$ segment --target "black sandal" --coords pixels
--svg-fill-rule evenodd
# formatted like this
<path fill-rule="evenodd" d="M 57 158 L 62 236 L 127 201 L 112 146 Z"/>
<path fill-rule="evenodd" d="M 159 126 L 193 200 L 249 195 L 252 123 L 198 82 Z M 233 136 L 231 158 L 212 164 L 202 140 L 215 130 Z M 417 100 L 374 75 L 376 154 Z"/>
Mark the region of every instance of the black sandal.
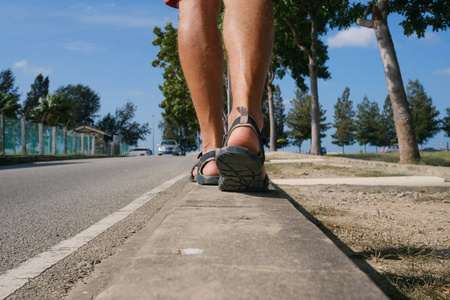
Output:
<path fill-rule="evenodd" d="M 241 191 L 260 192 L 268 190 L 269 180 L 267 175 L 263 178 L 262 170 L 265 159 L 265 154 L 264 150 L 263 139 L 256 123 L 252 117 L 248 114 L 248 110 L 243 107 L 237 107 L 240 115 L 233 123 L 229 131 L 224 137 L 224 146 L 218 153 L 216 157 L 216 162 L 220 175 L 218 184 L 221 191 Z M 227 146 L 228 140 L 231 133 L 234 129 L 241 127 L 247 127 L 252 129 L 258 137 L 259 141 L 259 153 L 256 154 L 244 147 L 236 146 Z"/>
<path fill-rule="evenodd" d="M 196 182 L 202 185 L 217 185 L 219 180 L 219 176 L 215 176 L 205 175 L 202 173 L 204 165 L 208 162 L 216 159 L 216 154 L 219 149 L 213 149 L 203 154 L 200 152 L 197 158 L 199 159 L 198 163 L 193 166 L 190 172 L 190 181 L 192 182 Z M 195 169 L 195 167 L 197 167 L 197 176 L 193 176 L 193 172 Z"/>

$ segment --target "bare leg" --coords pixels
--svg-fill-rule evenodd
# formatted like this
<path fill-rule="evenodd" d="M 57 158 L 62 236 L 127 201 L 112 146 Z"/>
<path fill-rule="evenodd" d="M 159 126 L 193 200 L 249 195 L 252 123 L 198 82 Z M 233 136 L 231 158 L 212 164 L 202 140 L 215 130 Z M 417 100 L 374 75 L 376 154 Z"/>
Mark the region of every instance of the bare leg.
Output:
<path fill-rule="evenodd" d="M 218 26 L 218 21 L 220 10 L 221 0 L 210 0 L 206 1 L 190 0 L 181 0 L 179 4 L 179 21 L 178 38 L 180 59 L 193 101 L 202 134 L 203 145 L 202 152 L 204 153 L 214 148 L 221 148 L 223 135 L 222 106 L 223 51 L 219 35 Z M 212 161 L 203 168 L 203 174 L 208 175 L 219 175 L 214 161 Z"/>
<path fill-rule="evenodd" d="M 225 8 L 224 33 L 224 40 L 229 59 L 233 100 L 233 105 L 229 119 L 230 126 L 239 113 L 236 108 L 242 106 L 248 108 L 250 114 L 256 121 L 260 130 L 262 129 L 263 123 L 261 108 L 261 100 L 271 56 L 273 44 L 273 10 L 271 0 L 254 0 L 250 1 L 234 0 L 224 0 Z M 231 135 L 227 145 L 242 146 L 256 153 L 259 153 L 259 142 L 255 134 L 248 128 L 237 128 Z"/>

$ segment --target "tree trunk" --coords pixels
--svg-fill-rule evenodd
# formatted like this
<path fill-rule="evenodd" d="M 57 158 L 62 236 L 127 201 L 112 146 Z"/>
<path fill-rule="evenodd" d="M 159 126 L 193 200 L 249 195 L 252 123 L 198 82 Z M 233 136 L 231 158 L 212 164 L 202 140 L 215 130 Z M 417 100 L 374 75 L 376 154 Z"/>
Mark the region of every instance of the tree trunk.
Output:
<path fill-rule="evenodd" d="M 395 125 L 397 132 L 400 156 L 399 163 L 406 164 L 420 162 L 420 156 L 417 143 L 408 102 L 407 99 L 395 50 L 387 22 L 388 10 L 388 0 L 378 0 L 372 17 L 373 19 L 371 24 L 365 20 L 356 22 L 362 26 L 369 27 L 372 25 L 376 35 L 379 47 L 385 74 L 393 112 Z"/>
<path fill-rule="evenodd" d="M 273 92 L 272 82 L 273 82 L 275 75 L 273 71 L 269 70 L 268 75 L 267 85 L 268 97 L 269 119 L 270 123 L 270 151 L 277 151 L 276 144 L 276 126 L 274 114 Z"/>
<path fill-rule="evenodd" d="M 317 35 L 315 21 L 312 15 L 311 17 L 312 21 L 311 29 L 311 33 L 312 41 L 309 58 L 310 85 L 311 95 L 311 154 L 316 155 L 322 155 L 321 147 L 320 132 L 320 116 L 318 94 L 318 78 L 317 55 Z"/>

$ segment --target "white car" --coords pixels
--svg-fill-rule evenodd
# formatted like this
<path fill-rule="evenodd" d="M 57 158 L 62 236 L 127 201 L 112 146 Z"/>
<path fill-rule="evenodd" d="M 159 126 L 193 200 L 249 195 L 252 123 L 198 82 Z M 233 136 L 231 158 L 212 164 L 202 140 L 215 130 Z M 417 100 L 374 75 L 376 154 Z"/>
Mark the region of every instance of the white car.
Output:
<path fill-rule="evenodd" d="M 149 149 L 147 148 L 137 147 L 132 149 L 131 149 L 129 153 L 129 156 L 145 156 L 152 155 L 152 151 Z"/>
<path fill-rule="evenodd" d="M 392 146 L 386 146 L 384 149 L 383 153 L 399 152 L 399 148 L 398 145 L 394 145 Z"/>
<path fill-rule="evenodd" d="M 180 148 L 178 144 L 175 140 L 163 140 L 160 145 L 158 149 L 158 155 L 168 154 L 172 154 L 178 156 L 180 155 Z"/>

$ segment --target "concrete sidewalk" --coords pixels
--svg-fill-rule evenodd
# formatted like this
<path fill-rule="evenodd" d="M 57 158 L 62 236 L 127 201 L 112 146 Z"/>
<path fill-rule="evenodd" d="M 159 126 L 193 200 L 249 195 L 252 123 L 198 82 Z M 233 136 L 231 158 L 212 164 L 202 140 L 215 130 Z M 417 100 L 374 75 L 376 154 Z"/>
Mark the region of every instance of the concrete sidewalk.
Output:
<path fill-rule="evenodd" d="M 166 203 L 170 208 L 164 219 L 147 239 L 140 250 L 96 298 L 100 300 L 107 299 L 388 299 L 369 278 L 369 277 L 354 265 L 346 255 L 326 236 L 273 187 L 269 193 L 255 194 L 227 193 L 219 191 L 217 187 L 195 185 L 192 190 L 177 203 Z"/>

